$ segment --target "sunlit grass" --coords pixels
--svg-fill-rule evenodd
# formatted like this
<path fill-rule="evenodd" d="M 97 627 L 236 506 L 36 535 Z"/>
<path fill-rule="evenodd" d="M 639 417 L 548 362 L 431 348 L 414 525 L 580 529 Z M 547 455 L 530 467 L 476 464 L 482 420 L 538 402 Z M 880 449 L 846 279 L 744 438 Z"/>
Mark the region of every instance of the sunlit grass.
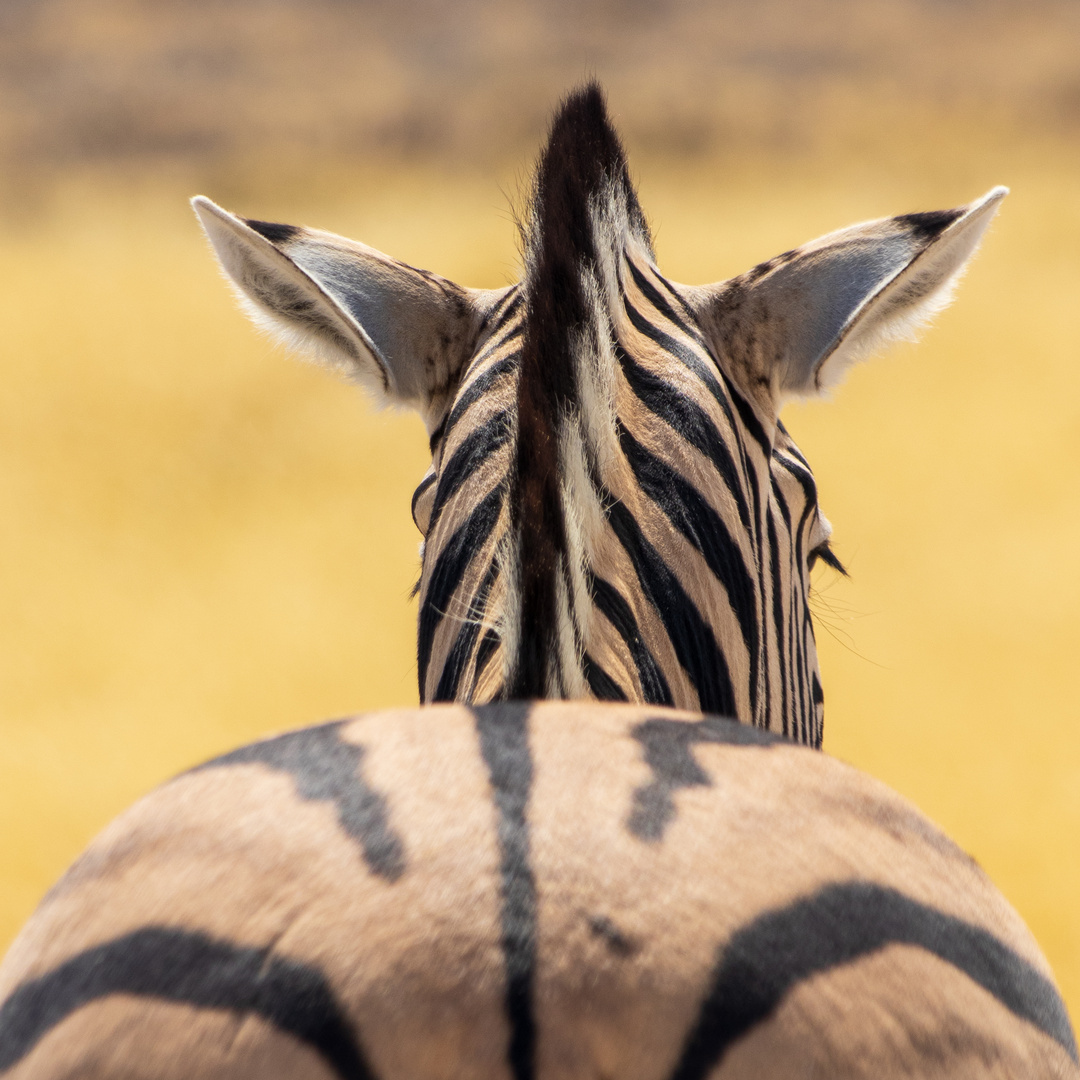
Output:
<path fill-rule="evenodd" d="M 117 194 L 75 186 L 38 225 L 0 239 L 0 322 L 5 338 L 0 419 L 0 948 L 9 940 L 43 891 L 100 826 L 139 794 L 183 767 L 258 734 L 344 713 L 416 700 L 413 633 L 417 538 L 408 501 L 427 464 L 422 427 L 415 417 L 373 412 L 358 393 L 321 372 L 281 357 L 237 315 L 175 184 Z M 1002 181 L 1015 188 L 957 300 L 923 342 L 857 371 L 832 402 L 792 408 L 787 423 L 812 462 L 850 581 L 819 577 L 819 634 L 827 696 L 826 747 L 905 792 L 976 856 L 1028 920 L 1053 964 L 1075 1015 L 1080 1013 L 1080 745 L 1074 676 L 1080 637 L 1080 485 L 1072 468 L 1080 447 L 1080 211 L 1069 164 L 982 175 L 875 177 L 822 169 L 815 177 L 641 168 L 643 199 L 657 225 L 662 266 L 681 281 L 724 277 L 805 239 L 859 218 L 959 203 Z M 515 233 L 505 200 L 490 179 L 403 174 L 359 181 L 347 197 L 235 207 L 261 217 L 301 219 L 347 233 L 471 285 L 498 285 L 513 277 Z"/>

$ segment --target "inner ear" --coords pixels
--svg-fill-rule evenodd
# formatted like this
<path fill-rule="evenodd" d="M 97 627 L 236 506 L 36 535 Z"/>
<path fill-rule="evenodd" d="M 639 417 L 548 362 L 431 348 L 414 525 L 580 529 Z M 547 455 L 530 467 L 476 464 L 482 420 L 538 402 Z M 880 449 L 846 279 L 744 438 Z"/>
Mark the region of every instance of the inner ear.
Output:
<path fill-rule="evenodd" d="M 489 313 L 509 290 L 472 290 L 427 271 L 419 270 L 356 241 L 318 230 L 236 217 L 200 196 L 192 202 L 222 267 L 254 320 L 283 339 L 288 346 L 309 352 L 360 381 L 376 399 L 409 405 L 421 412 L 431 431 L 446 407 L 464 367 L 474 353 Z"/>
<path fill-rule="evenodd" d="M 1007 189 L 995 188 L 977 202 L 951 210 L 906 215 L 870 222 L 833 233 L 779 256 L 732 280 L 702 287 L 680 287 L 733 381 L 768 415 L 777 416 L 786 399 L 814 395 L 840 382 L 850 365 L 896 337 L 907 337 L 949 301 L 953 286 L 973 253 Z"/>

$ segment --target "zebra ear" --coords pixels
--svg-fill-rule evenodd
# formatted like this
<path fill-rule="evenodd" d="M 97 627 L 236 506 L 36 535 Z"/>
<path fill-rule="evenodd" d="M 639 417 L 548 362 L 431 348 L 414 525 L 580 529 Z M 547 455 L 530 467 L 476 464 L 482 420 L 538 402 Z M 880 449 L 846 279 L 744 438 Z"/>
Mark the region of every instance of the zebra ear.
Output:
<path fill-rule="evenodd" d="M 467 290 L 442 277 L 408 266 L 358 242 L 318 230 L 237 218 L 200 195 L 191 201 L 223 270 L 235 287 L 243 307 L 258 325 L 275 333 L 289 346 L 307 351 L 358 380 L 380 400 L 412 405 L 431 423 L 473 351 L 486 312 L 504 291 Z"/>
<path fill-rule="evenodd" d="M 951 210 L 911 214 L 865 223 L 835 232 L 771 260 L 730 281 L 687 291 L 686 295 L 718 353 L 733 375 L 755 398 L 767 397 L 776 412 L 786 399 L 817 394 L 836 385 L 852 364 L 892 340 L 912 337 L 918 328 L 950 302 L 952 289 L 1008 189 L 999 186 L 971 204 Z"/>

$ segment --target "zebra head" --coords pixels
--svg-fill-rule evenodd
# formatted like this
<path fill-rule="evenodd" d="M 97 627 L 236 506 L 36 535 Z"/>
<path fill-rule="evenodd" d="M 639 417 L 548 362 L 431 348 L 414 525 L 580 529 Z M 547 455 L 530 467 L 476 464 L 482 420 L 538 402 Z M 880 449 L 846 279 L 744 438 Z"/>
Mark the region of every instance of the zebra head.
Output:
<path fill-rule="evenodd" d="M 714 285 L 691 287 L 670 282 L 657 269 L 651 237 L 599 88 L 590 84 L 563 102 L 539 162 L 524 226 L 523 280 L 502 290 L 471 290 L 328 232 L 235 217 L 200 197 L 193 203 L 222 265 L 253 319 L 349 373 L 379 397 L 417 408 L 429 431 L 433 464 L 414 495 L 413 514 L 424 539 L 417 659 L 421 701 L 546 697 L 634 700 L 720 713 L 820 746 L 823 700 L 808 601 L 810 568 L 818 558 L 837 567 L 810 467 L 778 418 L 785 400 L 818 394 L 838 381 L 851 363 L 892 337 L 903 336 L 941 307 L 1006 191 L 1000 187 L 965 208 L 882 219 L 835 232 Z"/>

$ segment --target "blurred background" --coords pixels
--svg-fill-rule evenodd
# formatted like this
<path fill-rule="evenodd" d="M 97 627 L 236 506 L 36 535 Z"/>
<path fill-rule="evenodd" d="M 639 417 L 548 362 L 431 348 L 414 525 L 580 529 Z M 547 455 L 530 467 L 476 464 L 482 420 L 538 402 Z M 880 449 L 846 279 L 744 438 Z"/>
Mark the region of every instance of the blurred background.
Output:
<path fill-rule="evenodd" d="M 784 418 L 813 465 L 849 581 L 823 570 L 814 587 L 826 696 L 826 748 L 900 789 L 975 855 L 1032 926 L 1080 1020 L 1080 557 L 1080 6 L 1069 0 L 518 0 L 4 0 L 0 5 L 0 675 L 0 948 L 6 945 L 47 887 L 106 820 L 156 783 L 203 758 L 266 732 L 415 699 L 414 628 L 418 538 L 409 515 L 410 494 L 426 468 L 423 428 L 415 417 L 374 412 L 358 391 L 274 351 L 235 311 L 185 200 L 198 191 L 247 216 L 325 226 L 473 286 L 501 286 L 518 275 L 513 212 L 554 104 L 583 76 L 600 77 L 628 147 L 665 272 L 679 281 L 723 279 L 811 237 L 863 218 L 962 204 L 1000 182 L 1013 190 L 956 300 L 917 347 L 904 346 L 857 370 L 831 401 L 792 408 Z"/>

